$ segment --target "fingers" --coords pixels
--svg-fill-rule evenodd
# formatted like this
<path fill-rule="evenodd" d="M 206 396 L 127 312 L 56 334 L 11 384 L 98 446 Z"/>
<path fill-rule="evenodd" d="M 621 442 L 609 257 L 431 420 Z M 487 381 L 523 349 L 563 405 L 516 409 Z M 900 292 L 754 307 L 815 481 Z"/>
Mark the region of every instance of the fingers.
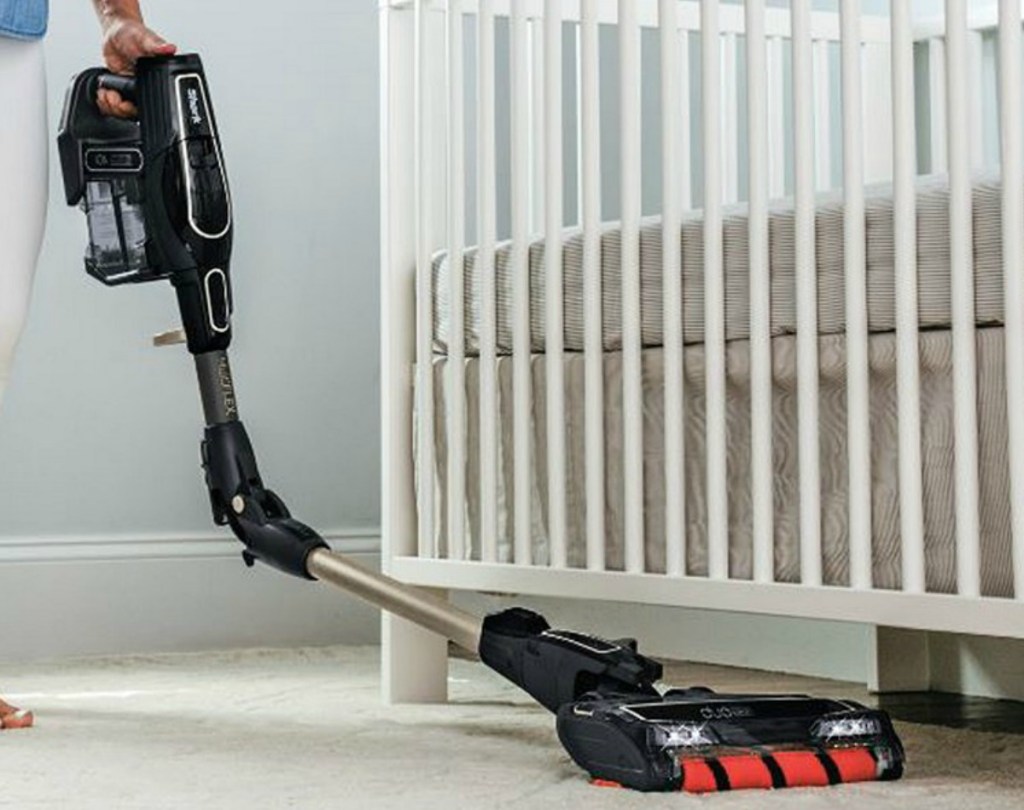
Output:
<path fill-rule="evenodd" d="M 167 42 L 157 34 L 141 24 L 134 24 L 123 28 L 120 36 L 115 36 L 110 44 L 114 47 L 122 61 L 132 66 L 137 59 L 147 56 L 169 56 L 174 54 L 177 49 L 175 45 Z"/>
<path fill-rule="evenodd" d="M 134 104 L 123 99 L 120 94 L 113 90 L 103 88 L 99 90 L 97 94 L 97 105 L 101 112 L 105 115 L 123 118 L 133 118 L 137 116 L 137 110 Z"/>
<path fill-rule="evenodd" d="M 178 50 L 175 45 L 167 41 L 138 21 L 118 21 L 107 28 L 103 51 L 107 66 L 111 71 L 119 73 L 131 72 L 136 61 L 140 58 L 148 56 L 171 56 Z"/>
<path fill-rule="evenodd" d="M 176 53 L 177 47 L 137 21 L 124 21 L 109 27 L 104 45 L 104 55 L 107 66 L 114 73 L 129 74 L 133 72 L 135 63 L 139 58 L 150 56 L 170 56 Z M 97 93 L 97 105 L 101 112 L 107 115 L 125 118 L 137 117 L 137 109 L 134 104 L 124 99 L 115 90 L 103 89 Z"/>

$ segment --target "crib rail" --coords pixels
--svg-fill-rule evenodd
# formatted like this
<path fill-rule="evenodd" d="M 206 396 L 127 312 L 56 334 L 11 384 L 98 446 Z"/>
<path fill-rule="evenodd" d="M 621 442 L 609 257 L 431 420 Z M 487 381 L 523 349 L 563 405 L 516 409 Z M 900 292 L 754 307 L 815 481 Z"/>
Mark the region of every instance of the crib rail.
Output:
<path fill-rule="evenodd" d="M 966 102 L 970 140 L 969 157 L 971 170 L 996 169 L 1000 166 L 1002 137 L 1000 130 L 1001 116 L 993 113 L 1001 101 L 1000 87 L 1002 79 L 1001 55 L 1007 51 L 1002 42 L 1008 22 L 1016 12 L 1002 3 L 978 8 L 968 2 L 961 58 L 955 72 L 964 77 L 970 92 Z M 948 44 L 945 17 L 917 21 L 912 27 L 915 49 L 921 58 L 926 87 L 918 91 L 916 102 L 928 110 L 920 132 L 918 161 L 921 172 L 947 172 L 949 167 L 948 120 Z"/>
<path fill-rule="evenodd" d="M 998 166 L 1002 179 L 1008 447 L 1013 525 L 1013 579 L 1017 605 L 1024 594 L 1024 354 L 1024 244 L 1024 145 L 1021 141 L 1021 3 L 1002 0 L 998 19 L 968 17 L 967 0 L 949 0 L 942 27 L 914 25 L 907 3 L 892 3 L 892 17 L 865 16 L 858 0 L 840 0 L 838 14 L 813 11 L 810 0 L 792 0 L 790 8 L 670 0 L 389 0 L 384 9 L 385 287 L 385 514 L 414 512 L 416 519 L 388 517 L 396 526 L 418 525 L 415 546 L 392 535 L 384 555 L 413 579 L 456 586 L 504 586 L 496 571 L 520 568 L 575 588 L 584 571 L 570 571 L 566 525 L 570 509 L 585 509 L 585 570 L 605 572 L 606 508 L 605 410 L 609 398 L 622 399 L 624 574 L 640 577 L 622 591 L 632 593 L 654 577 L 645 554 L 645 482 L 640 230 L 645 213 L 662 216 L 665 471 L 665 581 L 734 584 L 730 548 L 723 210 L 731 203 L 746 201 L 749 233 L 752 579 L 741 592 L 770 610 L 815 612 L 794 593 L 843 592 L 833 603 L 847 609 L 850 597 L 881 597 L 873 578 L 871 411 L 865 234 L 865 186 L 891 180 L 894 224 L 901 588 L 858 614 L 929 625 L 927 599 L 993 601 L 981 585 L 976 334 L 972 245 L 972 172 L 986 164 L 982 116 L 975 104 L 989 62 L 997 79 Z M 955 414 L 956 596 L 927 595 L 924 512 L 915 184 L 918 174 L 939 169 L 949 175 Z M 845 304 L 848 583 L 824 589 L 822 568 L 816 207 L 821 190 L 842 189 Z M 795 211 L 800 586 L 776 584 L 769 206 L 789 194 Z M 684 212 L 700 205 L 704 231 L 706 573 L 688 570 L 687 461 L 680 233 Z M 568 503 L 562 236 L 566 227 L 581 228 L 584 289 L 584 503 Z M 600 225 L 611 211 L 621 222 L 622 390 L 605 390 Z M 496 301 L 497 243 L 503 235 L 511 241 L 513 458 L 503 458 L 496 436 L 500 420 Z M 536 395 L 530 312 L 530 242 L 542 236 L 544 246 L 544 403 Z M 442 388 L 434 384 L 433 253 L 448 251 L 449 346 Z M 480 311 L 479 372 L 467 376 L 465 312 Z M 617 86 L 618 124 L 610 129 L 601 109 L 611 76 Z M 656 161 L 645 124 L 652 86 L 658 87 Z M 463 259 L 474 244 L 480 283 L 468 299 Z M 544 419 L 545 464 L 533 458 L 532 425 Z M 531 476 L 534 467 L 547 476 L 547 500 L 538 511 Z M 512 469 L 512 503 L 501 503 L 498 483 L 507 464 Z M 512 553 L 504 559 L 495 539 L 512 521 Z M 928 82 L 915 81 L 915 49 L 928 57 Z M 434 427 L 444 424 L 445 458 L 435 458 Z M 657 167 L 658 195 L 645 196 L 649 164 Z M 466 385 L 478 386 L 478 412 L 466 409 Z M 438 503 L 434 477 L 444 469 L 447 501 Z M 479 492 L 479 515 L 467 514 L 468 490 Z M 535 533 L 545 533 L 547 552 L 537 559 Z M 467 424 L 479 425 L 479 444 L 467 443 Z M 414 362 L 416 402 L 406 392 Z M 606 60 L 612 25 L 617 58 Z M 897 604 L 908 605 L 908 620 L 892 615 Z M 1020 635 L 1006 619 L 996 632 Z"/>

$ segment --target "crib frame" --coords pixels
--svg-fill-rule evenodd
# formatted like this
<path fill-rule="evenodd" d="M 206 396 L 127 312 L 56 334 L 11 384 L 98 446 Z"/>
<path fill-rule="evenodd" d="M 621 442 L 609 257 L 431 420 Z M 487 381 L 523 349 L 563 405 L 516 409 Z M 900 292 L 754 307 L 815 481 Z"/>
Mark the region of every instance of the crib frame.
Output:
<path fill-rule="evenodd" d="M 1015 600 L 980 596 L 973 293 L 970 220 L 970 172 L 983 158 L 969 83 L 980 68 L 980 36 L 997 29 L 1006 302 L 1006 343 L 1024 346 L 1024 246 L 1019 223 L 1024 223 L 1024 154 L 1021 123 L 1021 1 L 1002 0 L 998 19 L 969 18 L 966 0 L 947 0 L 948 25 L 913 29 L 906 3 L 894 2 L 891 19 L 862 16 L 858 0 L 840 0 L 840 14 L 811 12 L 809 0 L 792 0 L 792 14 L 749 0 L 742 7 L 689 0 L 380 0 L 382 259 L 382 566 L 403 581 L 433 588 L 605 600 L 856 622 L 884 627 L 1024 638 L 1024 352 L 1006 352 Z M 479 24 L 480 87 L 493 86 L 493 18 L 509 17 L 511 60 L 511 235 L 520 260 L 530 234 L 546 234 L 551 290 L 559 287 L 560 234 L 564 224 L 563 137 L 579 138 L 579 217 L 586 233 L 600 222 L 601 188 L 595 141 L 596 25 L 616 24 L 620 49 L 623 254 L 629 256 L 639 225 L 639 33 L 642 26 L 661 30 L 661 82 L 670 103 L 662 123 L 663 184 L 662 216 L 677 223 L 694 190 L 686 172 L 691 147 L 681 113 L 680 31 L 700 32 L 702 51 L 706 311 L 709 576 L 686 575 L 681 502 L 668 515 L 666 575 L 644 571 L 642 462 L 639 456 L 639 272 L 623 272 L 624 390 L 627 468 L 626 571 L 603 571 L 601 510 L 587 515 L 587 568 L 566 567 L 561 490 L 552 486 L 550 565 L 531 564 L 527 523 L 517 519 L 515 563 L 497 563 L 491 546 L 471 561 L 464 542 L 465 447 L 458 438 L 467 415 L 459 397 L 444 417 L 452 429 L 449 503 L 434 504 L 431 373 L 430 259 L 440 247 L 459 257 L 466 246 L 463 16 L 472 14 Z M 925 593 L 921 499 L 913 185 L 918 168 L 913 52 L 915 42 L 929 49 L 931 114 L 926 137 L 950 177 L 956 439 L 957 595 Z M 827 117 L 814 114 L 822 105 L 820 74 L 830 42 L 840 47 L 848 355 L 850 587 L 822 586 L 818 526 L 814 198 L 832 172 Z M 778 156 L 785 123 L 770 102 L 779 91 L 781 38 L 792 40 L 794 191 L 798 235 L 797 280 L 801 477 L 801 585 L 772 582 L 770 373 L 763 373 L 770 350 L 767 316 L 767 202 L 788 190 Z M 902 591 L 874 589 L 871 580 L 870 466 L 863 212 L 865 182 L 884 177 L 894 183 L 897 273 Z M 720 227 L 722 202 L 737 199 L 739 149 L 748 161 L 751 246 L 751 328 L 753 420 L 754 579 L 729 579 L 724 466 L 724 325 Z M 446 695 L 446 646 L 442 639 L 388 615 L 383 623 L 384 693 L 392 701 L 439 700 Z M 495 246 L 494 93 L 481 92 L 476 107 L 477 239 L 485 259 Z M 578 132 L 562 131 L 562 23 L 576 20 L 578 27 Z M 587 490 L 601 487 L 600 385 L 587 387 Z M 736 48 L 746 50 L 750 130 L 770 133 L 740 144 L 735 117 Z M 682 491 L 682 431 L 666 430 L 666 478 L 669 491 Z M 495 519 L 493 445 L 482 441 L 483 525 Z M 681 330 L 679 306 L 665 309 L 666 367 L 680 364 Z M 564 436 L 558 419 L 548 419 L 549 469 L 558 481 Z M 516 372 L 516 426 L 528 420 L 530 393 L 522 359 Z M 666 415 L 682 417 L 681 373 L 666 375 Z M 433 547 L 433 519 L 446 509 L 450 534 L 445 558 Z M 892 95 L 872 108 L 872 127 L 865 126 L 865 82 Z M 457 345 L 450 354 L 448 385 L 461 390 L 464 359 Z M 549 296 L 548 334 L 560 335 L 559 296 Z M 587 362 L 600 363 L 600 327 L 587 335 Z M 485 403 L 492 400 L 494 380 L 481 372 Z M 548 388 L 560 390 L 559 364 L 552 362 Z M 494 432 L 494 411 L 483 415 L 483 435 Z M 590 289 L 586 311 L 600 313 L 600 301 Z M 517 443 L 516 475 L 530 447 Z M 458 304 L 451 313 L 453 332 L 463 329 Z M 494 354 L 493 344 L 481 347 L 483 369 Z M 529 353 L 520 333 L 513 357 Z M 669 239 L 664 261 L 679 263 Z M 556 416 L 562 404 L 552 395 L 547 405 Z M 513 506 L 516 516 L 531 508 L 522 499 Z M 515 318 L 529 318 L 523 299 Z M 546 352 L 562 351 L 555 336 Z"/>

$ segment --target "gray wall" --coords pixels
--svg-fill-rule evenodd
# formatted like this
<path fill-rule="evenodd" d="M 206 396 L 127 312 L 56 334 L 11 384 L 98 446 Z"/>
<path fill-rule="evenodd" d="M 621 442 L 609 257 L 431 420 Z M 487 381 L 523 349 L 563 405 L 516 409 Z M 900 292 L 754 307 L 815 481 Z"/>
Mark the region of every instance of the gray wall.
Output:
<path fill-rule="evenodd" d="M 291 15 L 277 3 L 234 0 L 148 0 L 143 6 L 152 25 L 185 49 L 202 52 L 209 67 L 234 191 L 237 231 L 234 263 L 238 312 L 234 358 L 244 416 L 257 442 L 265 474 L 311 522 L 334 529 L 372 530 L 379 523 L 377 385 L 377 41 L 375 4 L 367 0 L 313 0 Z M 54 164 L 49 225 L 32 308 L 0 424 L 0 540 L 62 535 L 169 534 L 207 529 L 208 518 L 196 464 L 199 416 L 190 364 L 182 351 L 148 349 L 148 335 L 177 321 L 173 296 L 165 285 L 107 291 L 85 277 L 79 266 L 85 227 L 81 216 L 63 206 Z M 54 4 L 48 48 L 51 114 L 55 126 L 66 77 L 98 57 L 98 32 L 88 1 L 66 1 Z M 940 11 L 938 0 L 915 0 L 915 12 Z M 884 11 L 884 2 L 870 0 L 864 10 Z"/>
<path fill-rule="evenodd" d="M 201 52 L 208 68 L 233 190 L 236 230 L 233 264 L 237 314 L 233 358 L 242 414 L 255 441 L 265 477 L 315 526 L 373 533 L 379 525 L 377 15 L 371 0 L 310 0 L 294 10 L 270 0 L 142 0 L 148 22 L 184 50 Z M 48 231 L 36 281 L 29 325 L 22 341 L 0 426 L 0 542 L 63 535 L 173 535 L 208 529 L 209 517 L 197 457 L 202 420 L 190 360 L 184 349 L 149 349 L 150 334 L 177 325 L 176 301 L 168 284 L 108 290 L 85 276 L 80 264 L 85 238 L 84 216 L 64 206 L 54 153 Z M 54 132 L 67 78 L 99 58 L 99 30 L 87 0 L 53 2 L 51 32 L 47 41 L 50 111 Z"/>

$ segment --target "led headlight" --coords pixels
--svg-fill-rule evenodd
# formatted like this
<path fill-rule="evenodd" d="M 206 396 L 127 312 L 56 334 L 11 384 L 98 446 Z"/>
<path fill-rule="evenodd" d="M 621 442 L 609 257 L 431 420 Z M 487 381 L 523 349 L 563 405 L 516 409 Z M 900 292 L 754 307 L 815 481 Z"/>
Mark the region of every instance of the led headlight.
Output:
<path fill-rule="evenodd" d="M 872 737 L 881 734 L 882 730 L 881 723 L 877 718 L 868 716 L 848 716 L 842 717 L 824 718 L 818 721 L 812 730 L 813 736 L 827 740 L 842 740 L 856 738 Z"/>
<path fill-rule="evenodd" d="M 663 750 L 690 749 L 707 747 L 719 744 L 718 739 L 707 723 L 683 722 L 685 723 L 661 724 L 652 726 L 650 730 L 653 745 Z"/>

